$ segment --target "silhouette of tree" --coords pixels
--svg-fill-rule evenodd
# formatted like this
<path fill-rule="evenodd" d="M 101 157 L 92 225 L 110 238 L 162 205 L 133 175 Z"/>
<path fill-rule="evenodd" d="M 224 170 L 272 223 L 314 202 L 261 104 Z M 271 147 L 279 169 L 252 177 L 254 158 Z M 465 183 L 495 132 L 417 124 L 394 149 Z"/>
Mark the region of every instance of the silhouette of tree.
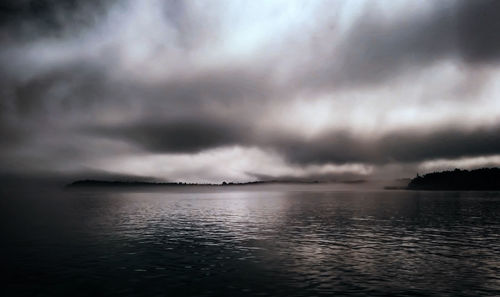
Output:
<path fill-rule="evenodd" d="M 411 180 L 407 188 L 411 190 L 500 190 L 500 168 L 485 168 L 468 171 L 469 170 L 461 170 L 457 168 L 455 170 L 451 171 L 436 172 L 427 174 L 420 176 L 417 172 L 417 177 Z"/>

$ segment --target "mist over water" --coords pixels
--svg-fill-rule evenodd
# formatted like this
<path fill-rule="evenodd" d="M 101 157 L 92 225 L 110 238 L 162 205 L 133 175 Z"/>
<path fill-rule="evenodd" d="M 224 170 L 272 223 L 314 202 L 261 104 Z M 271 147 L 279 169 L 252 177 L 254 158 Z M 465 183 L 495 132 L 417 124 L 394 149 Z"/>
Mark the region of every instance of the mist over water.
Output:
<path fill-rule="evenodd" d="M 324 296 L 386 296 L 390 294 L 401 296 L 494 296 L 500 294 L 500 192 L 339 191 L 325 186 L 303 185 L 299 187 L 289 185 L 218 188 L 201 187 L 172 190 L 83 190 L 75 191 L 46 189 L 2 190 L 2 249 L 5 289 L 1 296 Z"/>

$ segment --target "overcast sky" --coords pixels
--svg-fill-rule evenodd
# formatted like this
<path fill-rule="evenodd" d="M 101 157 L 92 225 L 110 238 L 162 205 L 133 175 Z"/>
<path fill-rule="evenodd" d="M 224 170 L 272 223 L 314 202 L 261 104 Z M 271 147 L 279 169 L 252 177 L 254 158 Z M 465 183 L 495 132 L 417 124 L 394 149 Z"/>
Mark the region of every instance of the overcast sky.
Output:
<path fill-rule="evenodd" d="M 410 177 L 420 173 L 457 167 L 468 168 L 500 165 L 500 1 L 404 1 L 400 0 L 292 1 L 173 1 L 151 0 L 99 1 L 11 0 L 0 3 L 0 169 L 3 174 L 32 175 L 79 175 L 92 177 L 96 174 L 130 175 L 168 181 L 206 182 L 247 181 L 262 179 L 365 179 Z"/>

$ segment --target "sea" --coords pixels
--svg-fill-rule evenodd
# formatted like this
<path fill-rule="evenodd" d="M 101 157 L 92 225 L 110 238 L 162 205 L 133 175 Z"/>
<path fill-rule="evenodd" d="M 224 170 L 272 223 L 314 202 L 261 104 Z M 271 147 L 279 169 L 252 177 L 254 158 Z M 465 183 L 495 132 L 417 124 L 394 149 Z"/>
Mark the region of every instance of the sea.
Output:
<path fill-rule="evenodd" d="M 1 232 L 2 278 L 0 296 L 284 296 L 500 296 L 500 192 L 459 192 L 341 189 L 327 185 L 254 185 L 217 187 L 195 186 L 191 187 L 83 189 L 45 188 L 1 189 Z"/>

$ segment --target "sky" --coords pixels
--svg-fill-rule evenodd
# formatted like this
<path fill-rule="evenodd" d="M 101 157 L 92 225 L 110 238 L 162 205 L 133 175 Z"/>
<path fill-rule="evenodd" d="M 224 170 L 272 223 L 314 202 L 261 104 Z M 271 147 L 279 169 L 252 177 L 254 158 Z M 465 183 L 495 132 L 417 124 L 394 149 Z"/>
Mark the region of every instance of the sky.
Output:
<path fill-rule="evenodd" d="M 117 176 L 181 182 L 240 182 L 275 179 L 317 180 L 395 179 L 438 170 L 500 166 L 500 1 L 488 0 L 464 1 L 355 0 L 321 1 L 288 0 L 260 1 L 216 0 L 212 1 L 112 0 L 107 1 L 7 0 L 0 5 L 0 173 L 4 175 L 33 176 Z"/>

